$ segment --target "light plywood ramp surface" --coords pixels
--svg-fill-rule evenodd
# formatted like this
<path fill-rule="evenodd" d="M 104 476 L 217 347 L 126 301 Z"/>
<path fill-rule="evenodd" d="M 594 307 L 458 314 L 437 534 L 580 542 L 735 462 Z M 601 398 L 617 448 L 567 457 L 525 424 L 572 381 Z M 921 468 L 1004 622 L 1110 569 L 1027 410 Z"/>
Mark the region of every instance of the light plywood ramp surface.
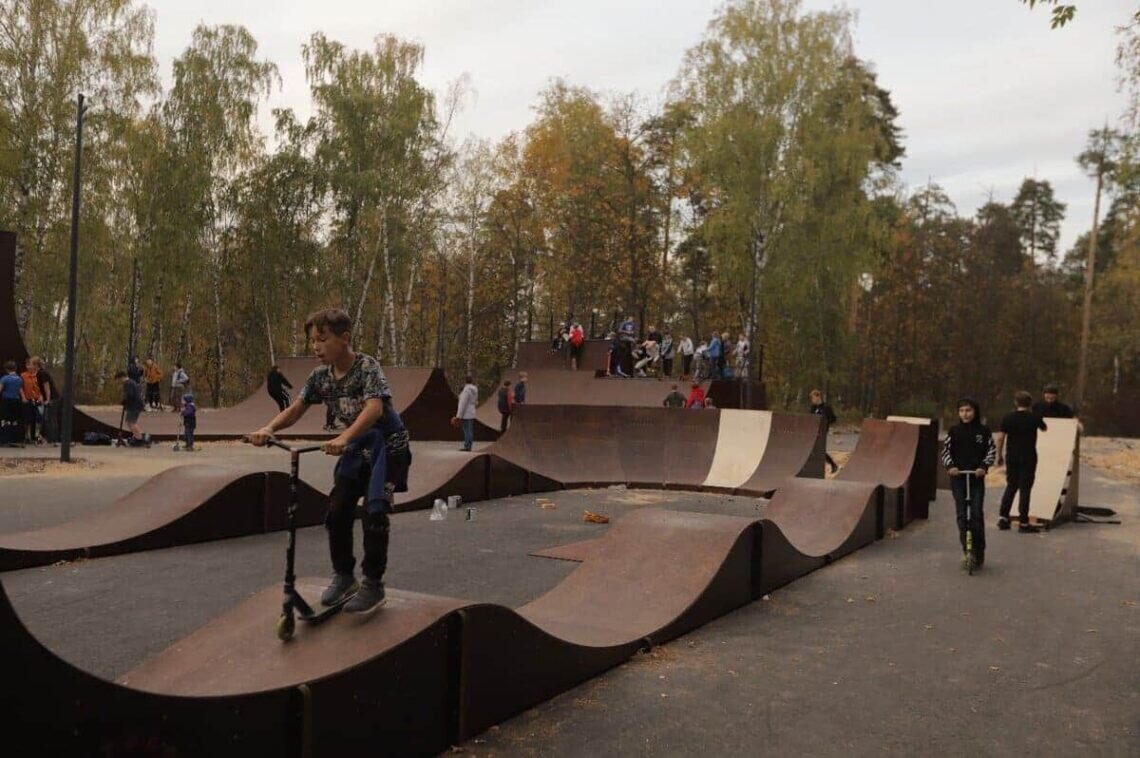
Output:
<path fill-rule="evenodd" d="M 1072 510 L 1077 500 L 1076 489 L 1078 478 L 1078 423 L 1075 419 L 1047 418 L 1048 432 L 1038 432 L 1036 448 L 1038 457 L 1035 481 L 1031 494 L 1030 507 L 1030 518 L 1047 522 L 1062 520 L 1072 516 Z"/>
<path fill-rule="evenodd" d="M 765 453 L 771 432 L 772 413 L 765 411 L 722 409 L 720 413 L 720 421 L 714 457 L 708 474 L 702 486 L 722 488 L 736 488 L 747 482 L 758 466 Z"/>

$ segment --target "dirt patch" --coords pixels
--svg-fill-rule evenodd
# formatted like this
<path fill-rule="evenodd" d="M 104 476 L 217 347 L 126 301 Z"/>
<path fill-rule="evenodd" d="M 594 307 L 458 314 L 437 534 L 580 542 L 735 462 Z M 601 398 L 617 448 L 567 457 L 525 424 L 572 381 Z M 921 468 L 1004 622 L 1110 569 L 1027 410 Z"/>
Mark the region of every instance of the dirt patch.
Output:
<path fill-rule="evenodd" d="M 45 474 L 52 476 L 65 476 L 90 472 L 103 466 L 101 462 L 82 459 L 76 459 L 69 463 L 62 463 L 56 459 L 40 458 L 0 458 L 0 477 L 7 477 L 28 475 Z"/>
<path fill-rule="evenodd" d="M 1120 438 L 1087 437 L 1081 439 L 1081 464 L 1090 465 L 1112 478 L 1140 486 L 1140 441 Z"/>
<path fill-rule="evenodd" d="M 831 473 L 829 468 L 825 475 L 825 477 L 829 479 L 835 477 L 850 458 L 851 454 L 850 452 L 840 451 L 834 451 L 827 451 L 839 468 L 835 473 Z"/>

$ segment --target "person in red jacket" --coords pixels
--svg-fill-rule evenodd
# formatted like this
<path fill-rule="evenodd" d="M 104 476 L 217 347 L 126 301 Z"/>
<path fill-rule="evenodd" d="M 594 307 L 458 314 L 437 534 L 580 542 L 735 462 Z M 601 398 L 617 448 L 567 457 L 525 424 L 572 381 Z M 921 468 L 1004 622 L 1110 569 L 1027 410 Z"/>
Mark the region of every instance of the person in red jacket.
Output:
<path fill-rule="evenodd" d="M 691 409 L 704 409 L 706 401 L 705 395 L 699 383 L 693 383 L 685 407 Z"/>

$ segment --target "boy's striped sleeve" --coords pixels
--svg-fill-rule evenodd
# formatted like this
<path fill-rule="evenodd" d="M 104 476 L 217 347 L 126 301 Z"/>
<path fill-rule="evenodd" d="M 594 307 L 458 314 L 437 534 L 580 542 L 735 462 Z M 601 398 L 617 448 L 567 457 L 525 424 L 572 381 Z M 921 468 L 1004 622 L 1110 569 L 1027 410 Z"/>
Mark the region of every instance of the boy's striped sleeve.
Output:
<path fill-rule="evenodd" d="M 982 464 L 987 468 L 989 468 L 993 466 L 996 460 L 997 450 L 993 435 L 991 433 L 988 437 L 988 447 Z"/>
<path fill-rule="evenodd" d="M 954 463 L 950 448 L 951 442 L 951 438 L 949 433 L 947 433 L 943 441 L 941 452 L 941 462 L 946 469 L 949 469 L 953 467 Z"/>

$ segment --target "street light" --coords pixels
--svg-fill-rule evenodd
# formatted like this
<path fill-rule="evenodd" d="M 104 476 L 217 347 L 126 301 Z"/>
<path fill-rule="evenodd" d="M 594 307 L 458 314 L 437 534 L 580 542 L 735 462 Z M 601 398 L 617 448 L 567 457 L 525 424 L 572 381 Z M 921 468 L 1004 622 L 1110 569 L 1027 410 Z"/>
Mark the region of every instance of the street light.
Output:
<path fill-rule="evenodd" d="M 72 437 L 75 387 L 75 332 L 77 301 L 78 244 L 79 232 L 83 119 L 86 109 L 84 105 L 84 96 L 81 92 L 77 97 L 76 143 L 73 185 L 70 248 L 70 261 L 68 299 L 68 311 L 66 335 L 65 379 L 62 408 L 61 439 L 61 462 L 71 462 L 70 451 Z"/>

